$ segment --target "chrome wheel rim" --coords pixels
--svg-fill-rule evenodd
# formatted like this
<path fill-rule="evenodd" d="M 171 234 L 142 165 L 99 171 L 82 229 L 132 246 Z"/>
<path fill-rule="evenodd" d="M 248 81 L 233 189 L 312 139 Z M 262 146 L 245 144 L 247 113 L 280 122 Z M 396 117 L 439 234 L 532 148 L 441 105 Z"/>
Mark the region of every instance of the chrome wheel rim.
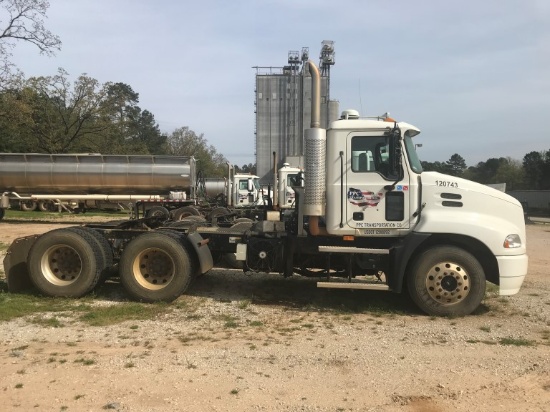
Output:
<path fill-rule="evenodd" d="M 453 262 L 440 262 L 432 267 L 429 271 L 426 277 L 426 288 L 430 297 L 435 301 L 446 306 L 454 305 L 464 300 L 468 295 L 470 291 L 470 277 L 464 267 Z"/>

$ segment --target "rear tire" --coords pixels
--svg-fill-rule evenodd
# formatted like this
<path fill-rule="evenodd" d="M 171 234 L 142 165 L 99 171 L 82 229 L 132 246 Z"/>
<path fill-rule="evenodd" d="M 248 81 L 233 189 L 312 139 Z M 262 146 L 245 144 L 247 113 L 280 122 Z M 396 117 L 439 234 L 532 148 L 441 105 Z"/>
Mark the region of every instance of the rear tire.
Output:
<path fill-rule="evenodd" d="M 66 229 L 58 229 L 46 233 L 38 238 L 29 251 L 28 268 L 31 280 L 38 290 L 48 296 L 80 297 L 91 291 L 96 285 L 102 273 L 104 261 L 101 251 L 95 239 L 85 232 Z"/>
<path fill-rule="evenodd" d="M 25 201 L 21 201 L 20 204 L 20 209 L 23 211 L 33 211 L 37 209 L 37 203 L 31 200 L 27 200 Z"/>
<path fill-rule="evenodd" d="M 156 217 L 161 218 L 165 220 L 169 219 L 170 215 L 168 209 L 163 206 L 154 206 L 152 207 L 146 211 L 146 217 Z"/>
<path fill-rule="evenodd" d="M 71 230 L 77 233 L 84 233 L 90 236 L 96 243 L 99 248 L 102 261 L 101 268 L 101 275 L 99 283 L 104 283 L 113 273 L 114 259 L 113 252 L 111 246 L 109 242 L 105 237 L 95 230 L 91 228 L 83 226 L 68 227 L 67 230 Z"/>
<path fill-rule="evenodd" d="M 54 208 L 54 206 L 52 202 L 47 200 L 42 200 L 38 202 L 38 210 L 39 210 L 43 212 L 48 212 L 53 210 Z"/>
<path fill-rule="evenodd" d="M 483 268 L 476 258 L 465 250 L 452 246 L 439 246 L 424 251 L 417 257 L 408 275 L 407 282 L 410 296 L 420 309 L 430 315 L 441 316 L 465 316 L 474 311 L 480 304 L 484 296 L 486 287 L 486 280 Z"/>
<path fill-rule="evenodd" d="M 127 292 L 135 299 L 145 302 L 172 301 L 185 292 L 189 285 L 192 278 L 192 266 L 189 255 L 180 236 L 170 232 L 149 232 L 135 238 L 127 245 L 122 254 L 119 266 L 121 281 Z"/>
<path fill-rule="evenodd" d="M 200 212 L 194 207 L 190 206 L 187 206 L 179 208 L 172 212 L 172 218 L 174 221 L 178 221 L 183 219 L 184 218 L 192 216 L 200 216 Z"/>

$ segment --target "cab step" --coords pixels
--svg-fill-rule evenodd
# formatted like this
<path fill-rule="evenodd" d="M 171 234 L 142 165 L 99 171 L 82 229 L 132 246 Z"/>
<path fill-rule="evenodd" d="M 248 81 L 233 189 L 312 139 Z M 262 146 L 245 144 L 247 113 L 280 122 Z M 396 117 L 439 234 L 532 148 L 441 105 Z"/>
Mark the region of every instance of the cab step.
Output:
<path fill-rule="evenodd" d="M 390 253 L 389 249 L 360 248 L 356 247 L 342 246 L 319 246 L 318 248 L 319 252 L 326 253 L 348 253 L 365 254 L 369 254 L 386 255 Z"/>
<path fill-rule="evenodd" d="M 337 282 L 325 281 L 317 282 L 317 287 L 320 288 L 350 289 L 374 290 L 385 291 L 392 291 L 388 285 L 381 283 L 356 282 Z"/>

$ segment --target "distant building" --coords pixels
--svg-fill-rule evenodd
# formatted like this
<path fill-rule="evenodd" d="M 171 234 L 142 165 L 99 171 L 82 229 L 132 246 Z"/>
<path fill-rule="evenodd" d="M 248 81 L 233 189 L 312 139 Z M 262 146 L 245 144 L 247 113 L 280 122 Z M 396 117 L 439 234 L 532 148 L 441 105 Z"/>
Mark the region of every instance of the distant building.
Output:
<path fill-rule="evenodd" d="M 255 149 L 257 172 L 262 185 L 273 184 L 273 152 L 277 152 L 278 168 L 285 162 L 297 167 L 304 164 L 295 164 L 298 159 L 302 159 L 304 154 L 304 129 L 310 127 L 311 113 L 311 83 L 308 68 L 306 63 L 309 59 L 309 48 L 303 48 L 301 53 L 296 51 L 290 51 L 288 55 L 288 65 L 283 67 L 256 67 L 255 110 L 256 117 L 255 128 Z M 328 128 L 329 123 L 337 119 L 339 114 L 339 102 L 330 100 L 330 68 L 334 63 L 334 49 L 332 41 L 323 41 L 319 66 L 321 74 L 321 128 Z"/>
<path fill-rule="evenodd" d="M 550 212 L 550 190 L 514 190 L 512 191 L 508 191 L 507 193 L 521 202 L 525 211 L 527 212 L 535 210 L 542 211 L 546 210 Z"/>

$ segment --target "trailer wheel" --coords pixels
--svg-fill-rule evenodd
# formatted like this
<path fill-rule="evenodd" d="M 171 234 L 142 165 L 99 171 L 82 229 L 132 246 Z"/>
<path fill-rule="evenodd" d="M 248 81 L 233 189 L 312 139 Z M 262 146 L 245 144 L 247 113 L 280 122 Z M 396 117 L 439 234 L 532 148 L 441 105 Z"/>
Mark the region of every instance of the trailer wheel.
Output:
<path fill-rule="evenodd" d="M 166 220 L 169 219 L 170 215 L 168 209 L 163 206 L 154 206 L 152 207 L 146 211 L 146 217 L 155 217 L 162 218 Z"/>
<path fill-rule="evenodd" d="M 209 217 L 209 222 L 210 220 L 213 224 L 224 223 L 228 223 L 226 218 L 225 217 L 231 214 L 230 210 L 224 207 L 216 207 L 210 212 Z"/>
<path fill-rule="evenodd" d="M 147 232 L 137 237 L 130 242 L 124 250 L 120 260 L 119 269 L 122 284 L 130 295 L 135 299 L 146 302 L 154 302 L 161 301 L 170 302 L 185 292 L 189 285 L 192 277 L 192 267 L 189 256 L 180 237 L 168 232 Z"/>
<path fill-rule="evenodd" d="M 465 250 L 452 246 L 440 246 L 426 250 L 418 256 L 413 264 L 412 269 L 408 274 L 408 289 L 411 297 L 421 310 L 430 315 L 441 316 L 465 316 L 474 311 L 480 304 L 485 294 L 486 280 L 483 268 L 476 258 Z"/>
<path fill-rule="evenodd" d="M 39 291 L 49 296 L 80 297 L 91 291 L 96 285 L 101 275 L 104 258 L 98 245 L 94 238 L 85 232 L 66 229 L 58 229 L 46 233 L 39 237 L 29 251 L 28 267 L 31 280 Z"/>
<path fill-rule="evenodd" d="M 177 209 L 173 211 L 171 215 L 173 220 L 176 221 L 182 220 L 183 218 L 193 216 L 199 216 L 201 215 L 199 211 L 194 207 L 190 206 L 186 206 Z"/>
<path fill-rule="evenodd" d="M 24 200 L 20 202 L 20 209 L 23 211 L 33 211 L 37 209 L 37 203 L 31 200 Z"/>
<path fill-rule="evenodd" d="M 45 212 L 52 211 L 54 208 L 53 202 L 46 200 L 40 200 L 38 203 L 38 210 Z"/>

